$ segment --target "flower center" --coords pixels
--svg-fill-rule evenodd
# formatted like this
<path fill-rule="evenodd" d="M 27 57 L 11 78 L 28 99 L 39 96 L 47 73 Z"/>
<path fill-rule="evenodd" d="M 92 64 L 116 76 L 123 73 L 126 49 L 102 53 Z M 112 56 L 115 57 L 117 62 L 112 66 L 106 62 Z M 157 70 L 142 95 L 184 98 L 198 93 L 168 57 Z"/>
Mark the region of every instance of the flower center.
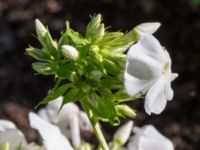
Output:
<path fill-rule="evenodd" d="M 169 63 L 165 63 L 162 69 L 162 74 L 165 74 L 167 71 L 169 67 Z"/>

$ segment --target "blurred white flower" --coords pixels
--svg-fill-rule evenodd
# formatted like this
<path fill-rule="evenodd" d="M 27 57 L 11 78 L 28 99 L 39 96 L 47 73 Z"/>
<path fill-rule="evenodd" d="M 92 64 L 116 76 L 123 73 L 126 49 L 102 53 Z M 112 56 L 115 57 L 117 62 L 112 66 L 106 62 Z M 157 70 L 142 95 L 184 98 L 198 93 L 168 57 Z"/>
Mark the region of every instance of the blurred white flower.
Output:
<path fill-rule="evenodd" d="M 36 114 L 32 112 L 29 113 L 30 126 L 35 129 L 39 132 L 43 140 L 43 143 L 47 150 L 57 150 L 55 149 L 62 150 L 73 150 L 73 149 L 67 138 L 62 134 L 58 127 L 54 125 L 49 123 L 46 121 L 42 119 Z"/>
<path fill-rule="evenodd" d="M 128 143 L 128 149 L 131 150 L 174 150 L 174 147 L 172 142 L 167 138 L 157 131 L 155 127 L 151 125 L 147 125 L 141 128 L 134 127 L 133 130 L 133 131 L 135 134 L 130 139 Z"/>
<path fill-rule="evenodd" d="M 55 124 L 59 127 L 63 134 L 70 138 L 74 147 L 78 147 L 81 143 L 80 129 L 83 131 L 91 131 L 92 133 L 92 128 L 88 118 L 86 114 L 84 112 L 80 111 L 78 106 L 74 103 L 68 103 L 63 106 L 61 110 L 59 110 L 62 103 L 63 97 L 59 97 L 53 101 L 49 103 L 48 103 L 47 107 L 42 109 L 38 112 L 39 116 L 46 120 Z"/>
<path fill-rule="evenodd" d="M 167 51 L 160 44 L 158 40 L 151 35 L 145 35 L 140 38 L 140 40 L 129 49 L 128 54 L 125 73 L 124 76 L 125 81 L 124 82 L 126 91 L 130 95 L 134 95 L 142 93 L 142 94 L 147 92 L 145 99 L 145 111 L 150 115 L 151 113 L 160 114 L 164 109 L 168 100 L 172 100 L 173 96 L 173 91 L 171 87 L 171 81 L 177 77 L 177 74 L 171 72 L 171 59 Z"/>
<path fill-rule="evenodd" d="M 25 148 L 25 147 L 27 143 L 25 138 L 21 131 L 15 126 L 15 124 L 10 121 L 6 120 L 0 120 L 0 144 L 3 144 L 8 143 L 9 145 L 9 150 L 14 150 L 19 147 L 24 148 Z"/>
<path fill-rule="evenodd" d="M 120 145 L 124 145 L 127 141 L 131 133 L 133 125 L 133 121 L 130 121 L 120 127 L 116 132 L 114 135 L 114 142 L 116 142 L 120 144 Z"/>
<path fill-rule="evenodd" d="M 77 60 L 79 54 L 77 50 L 77 49 L 70 45 L 63 45 L 61 49 L 62 49 L 62 52 L 65 57 L 73 60 Z"/>
<path fill-rule="evenodd" d="M 137 34 L 141 36 L 149 34 L 152 34 L 157 31 L 161 24 L 159 23 L 161 22 L 150 22 L 148 23 L 144 23 L 137 25 L 134 29 L 137 33 Z"/>

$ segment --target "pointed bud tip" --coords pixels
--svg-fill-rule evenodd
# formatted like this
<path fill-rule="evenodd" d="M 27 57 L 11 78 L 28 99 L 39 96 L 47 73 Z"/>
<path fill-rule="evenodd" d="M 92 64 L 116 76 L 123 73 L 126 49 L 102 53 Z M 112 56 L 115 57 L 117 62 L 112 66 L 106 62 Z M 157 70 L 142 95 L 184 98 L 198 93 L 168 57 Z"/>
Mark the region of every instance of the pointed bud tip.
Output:
<path fill-rule="evenodd" d="M 36 18 L 35 21 L 36 32 L 38 36 L 39 38 L 40 36 L 40 38 L 44 36 L 47 31 L 47 30 L 38 18 Z"/>

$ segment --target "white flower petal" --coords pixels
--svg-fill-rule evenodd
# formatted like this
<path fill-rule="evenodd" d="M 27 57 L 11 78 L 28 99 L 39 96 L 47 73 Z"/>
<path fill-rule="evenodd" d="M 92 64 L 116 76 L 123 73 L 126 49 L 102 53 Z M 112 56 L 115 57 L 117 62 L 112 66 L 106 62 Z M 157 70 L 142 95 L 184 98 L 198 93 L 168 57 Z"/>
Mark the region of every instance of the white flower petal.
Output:
<path fill-rule="evenodd" d="M 70 121 L 69 123 L 70 131 L 70 135 L 72 143 L 74 147 L 79 147 L 81 143 L 80 131 L 79 124 L 79 120 L 77 115 L 73 116 L 69 121 Z"/>
<path fill-rule="evenodd" d="M 140 36 L 148 34 L 152 34 L 157 31 L 157 30 L 160 26 L 161 25 L 160 22 L 150 22 L 148 23 L 144 23 L 140 24 L 133 29 L 140 35 Z"/>
<path fill-rule="evenodd" d="M 14 123 L 10 121 L 2 119 L 0 121 L 0 130 L 4 131 L 8 129 L 16 129 L 16 127 Z"/>
<path fill-rule="evenodd" d="M 164 94 L 164 90 L 166 82 L 166 80 L 162 77 L 160 77 L 151 87 L 147 93 L 146 97 L 145 98 L 145 111 L 149 114 L 153 113 L 158 114 L 160 114 L 164 109 L 166 105 L 167 101 Z"/>
<path fill-rule="evenodd" d="M 65 137 L 60 131 L 58 127 L 49 123 L 46 121 L 41 119 L 37 114 L 30 112 L 29 114 L 30 126 L 35 129 L 38 130 L 43 140 L 44 145 L 45 145 L 48 150 L 53 150 L 57 149 L 62 150 L 73 150 L 73 149 L 69 142 Z"/>
<path fill-rule="evenodd" d="M 171 81 L 175 80 L 178 76 L 178 73 L 172 73 L 171 76 Z"/>
<path fill-rule="evenodd" d="M 145 80 L 141 80 L 132 76 L 127 73 L 125 73 L 124 78 L 124 82 L 125 88 L 128 94 L 133 96 L 146 89 L 149 88 L 153 81 Z"/>
<path fill-rule="evenodd" d="M 136 133 L 131 137 L 129 142 L 128 145 L 128 149 L 131 150 L 174 150 L 174 147 L 172 142 L 167 138 L 157 131 L 154 126 L 150 125 L 147 125 L 141 128 L 135 127 L 139 129 L 136 130 L 138 131 L 133 133 Z"/>
<path fill-rule="evenodd" d="M 83 131 L 88 131 L 93 132 L 93 129 L 90 122 L 88 117 L 85 112 L 82 112 L 82 110 L 79 114 L 79 121 L 80 129 Z"/>
<path fill-rule="evenodd" d="M 150 150 L 160 149 L 165 150 L 173 150 L 174 148 L 172 142 L 157 131 L 154 127 L 155 126 L 149 125 L 148 126 L 144 126 L 143 129 L 143 138 L 140 139 L 139 147 L 141 147 L 138 149 L 145 150 L 147 149 Z"/>
<path fill-rule="evenodd" d="M 47 110 L 46 108 L 43 108 L 38 111 L 38 115 L 43 119 L 49 122 L 50 122 Z"/>
<path fill-rule="evenodd" d="M 10 149 L 10 150 L 14 150 L 19 146 L 21 146 L 23 149 L 26 145 L 26 143 L 27 143 L 25 138 L 21 131 L 18 129 L 16 127 L 11 121 L 5 120 L 0 120 L 0 144 L 2 144 L 9 143 Z"/>
<path fill-rule="evenodd" d="M 171 87 L 171 83 L 170 79 L 167 79 L 167 83 L 166 83 L 164 91 L 166 99 L 170 101 L 170 99 L 171 101 L 174 95 L 174 93 Z"/>
<path fill-rule="evenodd" d="M 145 80 L 149 80 L 150 79 L 159 77 L 161 74 L 162 65 L 158 62 L 151 58 L 146 55 L 140 54 L 136 54 L 134 55 L 128 55 L 128 60 L 126 68 L 127 73 L 129 73 L 131 75 L 136 77 L 137 78 Z"/>
<path fill-rule="evenodd" d="M 162 64 L 169 60 L 170 59 L 169 56 L 167 56 L 165 51 L 163 47 L 162 47 L 160 43 L 154 36 L 150 35 L 144 35 L 146 36 L 142 36 L 138 42 L 139 43 L 134 44 L 130 49 L 128 53 L 128 56 L 130 52 L 134 54 L 131 55 L 137 54 L 141 54 L 146 55 L 155 60 L 156 61 L 160 62 Z"/>
<path fill-rule="evenodd" d="M 74 103 L 69 103 L 65 104 L 61 110 L 59 112 L 60 107 L 62 103 L 63 97 L 58 97 L 58 98 L 51 102 L 47 105 L 47 110 L 50 120 L 55 123 L 58 124 L 61 122 L 65 122 L 66 125 L 68 121 L 67 120 L 73 116 L 78 114 L 79 110 L 78 106 Z"/>

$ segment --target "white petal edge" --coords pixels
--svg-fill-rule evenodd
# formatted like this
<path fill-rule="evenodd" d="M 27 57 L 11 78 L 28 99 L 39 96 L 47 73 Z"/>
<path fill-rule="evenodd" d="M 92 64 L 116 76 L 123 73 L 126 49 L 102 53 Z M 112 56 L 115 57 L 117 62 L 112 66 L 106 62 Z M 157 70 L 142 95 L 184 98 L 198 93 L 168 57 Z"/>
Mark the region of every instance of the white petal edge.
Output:
<path fill-rule="evenodd" d="M 147 93 L 145 99 L 145 111 L 150 115 L 152 113 L 156 114 L 160 114 L 164 109 L 166 105 L 167 101 L 164 94 L 164 89 L 166 84 L 166 80 L 161 76 L 150 88 Z"/>
<path fill-rule="evenodd" d="M 139 93 L 140 92 L 144 91 L 144 90 L 149 88 L 152 84 L 155 81 L 141 80 L 132 76 L 125 72 L 124 77 L 124 84 L 126 92 L 130 95 L 133 96 Z M 142 92 L 141 94 L 143 94 Z"/>

